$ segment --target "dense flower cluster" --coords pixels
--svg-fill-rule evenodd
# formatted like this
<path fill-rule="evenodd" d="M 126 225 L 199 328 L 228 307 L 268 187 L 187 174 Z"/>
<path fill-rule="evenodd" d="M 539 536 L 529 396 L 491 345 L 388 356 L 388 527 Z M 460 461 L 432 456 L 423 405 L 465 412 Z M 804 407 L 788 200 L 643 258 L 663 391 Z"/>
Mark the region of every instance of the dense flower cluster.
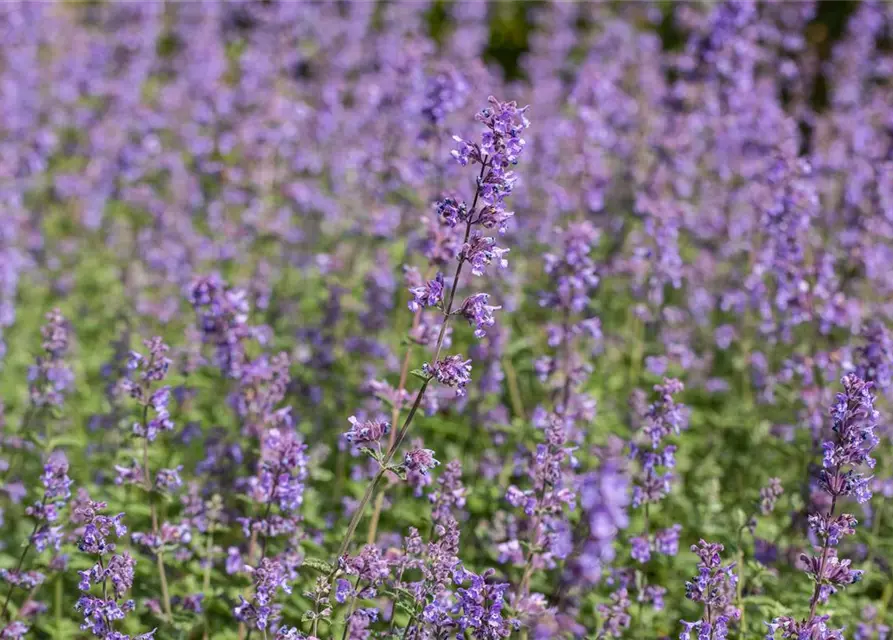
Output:
<path fill-rule="evenodd" d="M 682 622 L 683 630 L 679 640 L 692 640 L 695 636 L 700 640 L 725 640 L 728 636 L 730 623 L 740 617 L 740 613 L 732 604 L 733 596 L 738 578 L 734 572 L 735 564 L 723 565 L 720 554 L 724 549 L 722 544 L 708 543 L 702 540 L 690 549 L 697 555 L 700 561 L 698 565 L 699 575 L 686 583 L 686 597 L 704 607 L 704 616 L 696 622 Z"/>
<path fill-rule="evenodd" d="M 100 514 L 108 506 L 104 503 L 88 501 L 84 504 L 79 504 L 74 513 L 84 522 L 84 529 L 77 546 L 82 553 L 98 556 L 95 564 L 88 570 L 78 571 L 80 577 L 78 588 L 82 593 L 74 608 L 84 617 L 80 629 L 91 633 L 93 637 L 109 640 L 130 640 L 130 636 L 114 629 L 136 606 L 134 600 L 123 598 L 133 585 L 136 560 L 127 553 L 115 554 L 116 545 L 108 540 L 110 535 L 121 538 L 128 531 L 123 522 L 123 513 L 110 517 Z M 155 630 L 135 636 L 134 640 L 149 640 L 155 637 Z M 93 595 L 94 589 L 101 592 L 101 596 Z"/>
<path fill-rule="evenodd" d="M 819 543 L 815 555 L 802 554 L 800 559 L 804 569 L 815 584 L 808 617 L 799 621 L 789 616 L 778 617 L 768 624 L 767 638 L 774 638 L 777 631 L 781 631 L 781 638 L 798 638 L 809 634 L 822 640 L 842 637 L 842 632 L 828 629 L 826 625 L 829 617 L 816 615 L 817 605 L 824 602 L 837 591 L 861 580 L 864 571 L 852 568 L 852 560 L 839 558 L 836 549 L 844 537 L 855 535 L 856 518 L 849 513 L 836 514 L 835 509 L 840 498 L 853 497 L 860 503 L 870 499 L 869 478 L 864 477 L 858 470 L 861 466 L 875 467 L 875 460 L 870 455 L 880 441 L 876 434 L 878 414 L 874 407 L 873 385 L 852 374 L 841 379 L 844 391 L 839 393 L 831 409 L 833 439 L 823 443 L 824 458 L 819 477 L 819 486 L 831 499 L 827 510 L 810 514 L 808 520 L 810 529 Z"/>
<path fill-rule="evenodd" d="M 43 355 L 37 358 L 37 362 L 29 369 L 28 376 L 31 401 L 35 407 L 61 406 L 65 396 L 74 381 L 73 373 L 65 358 L 70 346 L 71 335 L 66 319 L 57 308 L 46 314 L 46 324 L 41 328 Z"/>
<path fill-rule="evenodd" d="M 884 1 L 512 2 L 241 0 L 237 2 L 0 2 L 0 639 L 44 638 L 259 640 L 508 638 L 882 640 L 891 636 L 893 324 L 893 5 Z"/>

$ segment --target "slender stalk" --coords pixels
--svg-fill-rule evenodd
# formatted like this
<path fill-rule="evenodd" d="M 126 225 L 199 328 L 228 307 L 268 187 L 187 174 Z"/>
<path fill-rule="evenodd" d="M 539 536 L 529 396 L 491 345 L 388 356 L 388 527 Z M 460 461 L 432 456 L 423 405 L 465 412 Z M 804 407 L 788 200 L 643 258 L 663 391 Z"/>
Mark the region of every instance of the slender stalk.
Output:
<path fill-rule="evenodd" d="M 63 580 L 61 575 L 56 578 L 54 588 L 54 600 L 55 622 L 55 637 L 60 638 L 62 637 L 62 626 L 63 614 L 62 610 L 63 590 Z"/>
<path fill-rule="evenodd" d="M 342 557 L 347 551 L 349 547 L 363 513 L 377 486 L 386 472 L 387 468 L 401 444 L 420 405 L 429 381 L 425 380 L 419 390 L 410 411 L 393 444 L 389 449 L 381 463 L 381 467 L 374 477 L 372 482 L 368 485 L 364 494 L 350 521 L 346 534 L 339 549 L 338 558 Z"/>
<path fill-rule="evenodd" d="M 810 603 L 810 609 L 808 621 L 812 621 L 815 617 L 816 610 L 820 594 L 824 569 L 828 559 L 830 551 L 830 546 L 826 536 L 823 544 L 822 555 L 820 561 L 818 573 L 816 577 L 816 582 L 813 594 Z M 829 521 L 833 514 L 836 506 L 837 496 L 832 496 L 832 502 L 827 517 Z M 838 465 L 835 474 L 839 473 L 840 466 Z"/>
<path fill-rule="evenodd" d="M 506 356 L 502 358 L 503 367 L 505 370 L 507 383 L 511 405 L 514 413 L 523 420 L 526 420 L 526 415 L 518 382 L 518 377 L 510 357 Z"/>
<path fill-rule="evenodd" d="M 409 620 L 402 636 L 404 640 L 408 638 L 410 633 L 413 631 L 415 625 L 415 621 L 418 615 L 414 613 L 412 617 Z"/>
<path fill-rule="evenodd" d="M 380 462 L 380 468 L 367 488 L 352 516 L 338 553 L 333 569 L 327 579 L 329 587 L 338 571 L 338 560 L 347 553 L 365 509 L 387 470 L 394 456 L 404 440 L 423 398 L 431 377 L 424 380 L 416 395 L 412 406 L 399 432 L 390 439 L 387 452 Z M 443 312 L 444 317 L 435 346 L 432 362 L 436 362 L 439 358 L 448 326 L 451 319 L 457 288 L 465 261 L 465 256 L 460 254 L 446 306 Z M 469 211 L 464 237 L 463 244 L 468 242 L 476 211 L 476 206 L 480 196 L 481 185 L 488 163 L 483 163 L 476 183 L 473 201 Z M 318 625 L 318 619 L 314 619 L 313 627 L 314 636 Z M 409 356 L 408 352 L 404 359 L 406 369 Z M 374 526 L 378 526 L 376 517 Z"/>
<path fill-rule="evenodd" d="M 29 534 L 28 542 L 21 554 L 17 563 L 14 573 L 19 573 L 24 563 L 25 558 L 31 547 L 33 538 L 39 527 L 39 522 L 35 522 L 35 524 L 30 535 Z M 2 619 L 8 619 L 8 606 L 15 586 L 11 581 L 3 604 Z M 46 499 L 45 497 L 41 505 L 45 505 Z"/>
<path fill-rule="evenodd" d="M 563 416 L 567 413 L 571 390 L 571 361 L 572 347 L 570 337 L 570 310 L 565 307 L 563 315 L 564 356 L 563 360 L 564 372 L 564 379 L 557 411 Z M 531 529 L 529 548 L 525 562 L 525 568 L 519 588 L 520 593 L 522 597 L 528 595 L 533 569 L 533 559 L 537 546 L 537 531 L 542 519 L 541 513 L 536 513 Z M 544 479 L 538 500 L 540 505 L 551 487 L 547 479 Z M 525 627 L 521 631 L 521 640 L 527 640 L 529 630 Z"/>
<path fill-rule="evenodd" d="M 417 394 L 411 409 L 398 434 L 394 439 L 384 459 L 381 463 L 381 468 L 374 478 L 372 483 L 368 486 L 360 503 L 353 515 L 339 551 L 339 559 L 348 549 L 364 511 L 377 485 L 403 441 L 421 402 L 431 378 L 424 381 Z M 436 343 L 433 361 L 438 361 L 442 349 L 446 331 L 450 321 L 460 277 L 465 261 L 465 257 L 460 255 L 447 303 L 443 313 L 444 317 Z M 474 220 L 475 209 L 480 195 L 480 187 L 485 171 L 489 165 L 483 163 L 476 185 L 474 199 L 468 215 L 463 243 L 467 243 Z"/>
<path fill-rule="evenodd" d="M 743 534 L 747 527 L 746 522 L 754 516 L 750 516 L 745 522 L 745 524 L 739 527 L 737 535 L 737 558 L 738 578 L 736 586 L 736 608 L 740 611 L 739 632 L 739 638 L 746 638 L 746 609 L 743 602 L 743 588 L 745 576 L 743 540 Z"/>
<path fill-rule="evenodd" d="M 209 597 L 212 564 L 214 526 L 212 521 L 209 525 L 205 553 L 205 565 L 203 574 L 203 589 L 202 593 Z M 206 614 L 203 635 L 203 640 L 208 640 L 209 634 L 210 620 Z"/>
<path fill-rule="evenodd" d="M 160 531 L 157 507 L 154 500 L 148 449 L 148 436 L 143 441 L 143 459 L 144 487 L 149 495 L 153 536 L 158 540 Z M 168 584 L 161 545 L 156 553 L 156 562 L 158 569 L 161 589 L 162 601 L 167 621 L 173 620 Z M 148 404 L 145 404 L 143 412 L 143 428 L 148 434 Z"/>
<path fill-rule="evenodd" d="M 263 517 L 263 521 L 267 521 L 270 515 L 274 498 L 279 485 L 279 473 L 277 469 L 272 490 Z M 244 622 L 240 622 L 238 629 L 238 636 L 240 640 L 250 640 L 254 628 L 248 629 Z M 268 536 L 263 532 L 261 540 L 261 554 L 255 564 L 259 564 L 265 558 Z M 249 561 L 253 561 L 253 557 L 256 550 L 257 536 L 257 532 L 252 530 L 252 537 L 249 550 Z"/>
<path fill-rule="evenodd" d="M 398 386 L 395 394 L 391 417 L 391 424 L 396 426 L 402 407 L 402 397 L 408 377 L 411 362 L 412 346 L 411 344 L 407 346 L 403 361 Z M 367 538 L 367 544 L 374 544 L 381 512 L 384 502 L 385 495 L 383 491 L 377 496 L 374 506 Z M 412 325 L 413 329 L 417 328 L 421 320 L 421 309 L 414 314 Z M 396 431 L 392 429 L 389 435 L 388 449 L 392 447 L 396 438 Z"/>
<path fill-rule="evenodd" d="M 356 609 L 357 598 L 356 593 L 360 580 L 360 576 L 358 575 L 354 583 L 354 592 L 352 595 L 347 616 L 345 618 L 345 624 L 341 640 L 347 640 L 348 632 L 350 624 L 350 618 Z"/>

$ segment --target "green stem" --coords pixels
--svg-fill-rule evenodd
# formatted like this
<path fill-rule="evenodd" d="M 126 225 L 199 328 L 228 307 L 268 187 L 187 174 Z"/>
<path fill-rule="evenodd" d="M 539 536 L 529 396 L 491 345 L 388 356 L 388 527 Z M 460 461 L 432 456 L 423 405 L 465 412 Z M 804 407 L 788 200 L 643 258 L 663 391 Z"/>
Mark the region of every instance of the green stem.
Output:
<path fill-rule="evenodd" d="M 743 601 L 743 590 L 745 575 L 743 541 L 743 533 L 746 528 L 746 524 L 740 527 L 738 531 L 736 544 L 737 556 L 738 580 L 736 586 L 736 606 L 740 612 L 739 637 L 743 640 L 746 636 L 746 611 Z"/>
<path fill-rule="evenodd" d="M 63 615 L 62 608 L 63 592 L 62 575 L 58 576 L 55 582 L 54 597 L 54 603 L 56 634 L 55 634 L 56 638 L 62 638 L 62 629 Z"/>

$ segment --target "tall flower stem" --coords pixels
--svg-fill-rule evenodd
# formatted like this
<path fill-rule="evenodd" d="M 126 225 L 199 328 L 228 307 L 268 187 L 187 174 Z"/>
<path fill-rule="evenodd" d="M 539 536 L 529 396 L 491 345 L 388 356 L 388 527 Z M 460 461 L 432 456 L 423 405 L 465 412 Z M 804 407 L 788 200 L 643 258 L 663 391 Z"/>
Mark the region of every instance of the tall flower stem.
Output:
<path fill-rule="evenodd" d="M 203 582 L 202 593 L 207 596 L 210 590 L 213 548 L 214 532 L 214 526 L 212 521 L 208 526 L 208 530 L 205 554 L 205 564 L 203 574 Z M 203 640 L 208 640 L 210 628 L 210 619 L 206 614 L 203 635 Z"/>
<path fill-rule="evenodd" d="M 827 534 L 823 542 L 822 554 L 813 594 L 810 601 L 810 610 L 808 620 L 811 622 L 815 617 L 817 605 L 819 600 L 824 572 L 830 551 L 830 546 Z M 837 499 L 835 494 L 832 498 L 832 502 L 827 515 L 828 521 L 832 518 L 835 510 Z M 835 475 L 840 473 L 840 465 L 838 465 L 835 471 Z"/>
<path fill-rule="evenodd" d="M 563 315 L 562 328 L 562 333 L 564 337 L 564 352 L 563 356 L 564 379 L 560 397 L 560 402 L 558 414 L 563 418 L 567 413 L 571 390 L 571 361 L 572 347 L 570 337 L 570 310 L 565 308 Z M 525 567 L 519 589 L 522 597 L 528 596 L 530 583 L 534 567 L 533 560 L 537 546 L 536 536 L 541 522 L 541 514 L 537 513 L 533 521 L 530 538 L 530 544 L 525 562 Z M 544 480 L 538 500 L 541 505 L 550 488 L 549 482 Z M 521 640 L 526 640 L 528 636 L 528 631 L 526 627 L 521 630 Z"/>
<path fill-rule="evenodd" d="M 352 540 L 361 519 L 375 489 L 386 472 L 387 468 L 403 441 L 427 389 L 430 379 L 424 380 L 416 395 L 415 399 L 409 413 L 400 430 L 394 438 L 385 456 L 381 462 L 380 468 L 366 490 L 352 517 L 338 554 L 339 558 L 345 554 Z M 464 264 L 466 260 L 464 255 L 460 254 L 450 293 L 444 311 L 444 320 L 441 326 L 436 343 L 433 361 L 438 361 L 441 352 L 447 328 L 451 319 L 457 288 Z M 477 182 L 473 201 L 466 224 L 463 243 L 467 243 L 471 233 L 476 208 L 480 195 L 481 185 L 488 163 L 483 163 Z"/>
<path fill-rule="evenodd" d="M 25 559 L 32 546 L 32 540 L 39 527 L 39 521 L 36 522 L 28 539 L 28 542 L 21 554 L 17 563 L 14 573 L 17 574 L 21 571 Z M 15 586 L 11 581 L 3 605 L 2 616 L 0 619 L 8 619 L 8 606 Z M 45 498 L 42 502 L 42 506 L 45 505 Z"/>
<path fill-rule="evenodd" d="M 743 541 L 743 534 L 747 527 L 746 520 L 744 524 L 740 526 L 737 533 L 736 542 L 737 563 L 738 571 L 738 579 L 736 585 L 736 599 L 735 606 L 740 611 L 739 630 L 739 638 L 746 638 L 746 609 L 743 603 L 743 588 L 745 576 Z"/>
<path fill-rule="evenodd" d="M 54 587 L 54 600 L 55 622 L 55 632 L 54 637 L 59 638 L 63 637 L 62 632 L 63 622 L 62 624 L 63 616 L 62 604 L 63 598 L 63 581 L 62 576 L 57 576 Z"/>
<path fill-rule="evenodd" d="M 402 396 L 404 392 L 410 368 L 412 351 L 412 345 L 408 345 L 404 357 L 397 389 L 394 398 L 394 403 L 391 416 L 391 424 L 397 424 L 402 407 Z M 367 538 L 367 544 L 374 544 L 381 512 L 384 502 L 385 494 L 381 491 L 376 500 L 374 506 Z M 414 315 L 412 325 L 414 330 L 420 324 L 421 318 L 421 308 Z M 388 448 L 392 447 L 396 438 L 396 431 L 392 430 L 389 436 L 389 441 Z"/>
<path fill-rule="evenodd" d="M 148 436 L 143 441 L 143 457 L 144 487 L 150 497 L 150 506 L 153 536 L 159 541 L 159 520 L 153 492 L 149 459 Z M 168 621 L 173 620 L 168 584 L 161 545 L 159 544 L 156 554 L 156 563 L 158 568 L 162 598 L 165 614 Z M 143 426 L 148 434 L 148 403 L 143 408 Z"/>
<path fill-rule="evenodd" d="M 358 575 L 354 583 L 353 593 L 351 599 L 347 616 L 345 618 L 345 624 L 341 640 L 347 640 L 350 623 L 350 618 L 356 609 L 357 599 L 357 591 L 360 580 L 360 576 Z"/>

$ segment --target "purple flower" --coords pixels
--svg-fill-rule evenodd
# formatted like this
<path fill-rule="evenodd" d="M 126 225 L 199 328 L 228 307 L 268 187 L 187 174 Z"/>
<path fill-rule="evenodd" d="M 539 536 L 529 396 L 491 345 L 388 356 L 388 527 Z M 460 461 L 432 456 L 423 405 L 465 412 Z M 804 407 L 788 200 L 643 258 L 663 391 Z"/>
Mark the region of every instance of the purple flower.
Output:
<path fill-rule="evenodd" d="M 284 566 L 281 562 L 267 558 L 263 558 L 257 567 L 250 569 L 254 583 L 254 596 L 251 603 L 240 596 L 240 603 L 233 608 L 233 615 L 237 621 L 244 622 L 259 630 L 265 630 L 278 621 L 280 606 L 272 604 L 279 590 L 291 595 L 292 589 L 288 582 L 288 575 Z"/>
<path fill-rule="evenodd" d="M 483 275 L 485 267 L 494 262 L 501 268 L 506 268 L 509 262 L 503 257 L 510 249 L 496 247 L 496 239 L 475 231 L 468 242 L 464 243 L 459 254 L 460 259 L 469 262 L 473 274 L 479 276 Z"/>
<path fill-rule="evenodd" d="M 335 597 L 336 602 L 342 604 L 346 602 L 353 592 L 352 586 L 348 580 L 342 579 L 336 580 Z"/>
<path fill-rule="evenodd" d="M 68 351 L 70 340 L 70 331 L 67 320 L 57 308 L 45 315 L 47 322 L 41 329 L 43 340 L 42 344 L 45 354 L 37 358 L 36 363 L 29 370 L 28 375 L 30 399 L 34 407 L 62 407 L 65 394 L 69 391 L 74 380 L 74 374 L 64 359 Z"/>
<path fill-rule="evenodd" d="M 116 621 L 124 619 L 127 613 L 136 608 L 133 600 L 122 601 L 125 593 L 133 587 L 135 560 L 128 554 L 112 555 L 103 563 L 103 556 L 113 551 L 115 546 L 104 539 L 113 532 L 119 537 L 127 532 L 121 521 L 123 513 L 111 518 L 98 514 L 105 504 L 88 501 L 76 508 L 76 514 L 87 522 L 77 547 L 83 552 L 100 556 L 99 561 L 88 570 L 78 572 L 80 576 L 79 589 L 84 592 L 74 607 L 84 617 L 80 629 L 89 631 L 98 638 L 120 640 L 125 637 L 112 629 Z M 101 585 L 102 597 L 93 596 L 88 592 L 96 585 Z M 155 630 L 139 637 L 152 638 Z"/>
<path fill-rule="evenodd" d="M 437 126 L 441 125 L 448 114 L 462 107 L 465 101 L 468 90 L 468 86 L 462 74 L 457 69 L 445 64 L 439 67 L 436 72 L 426 77 L 422 114 L 433 125 Z"/>
<path fill-rule="evenodd" d="M 490 640 L 509 637 L 515 625 L 503 615 L 505 593 L 510 585 L 506 583 L 491 583 L 487 580 L 494 574 L 493 570 L 488 570 L 479 575 L 468 571 L 460 565 L 453 570 L 453 581 L 458 586 L 456 590 L 457 602 L 455 609 L 458 616 L 456 623 L 459 634 L 464 635 L 470 632 L 472 637 Z M 468 583 L 467 587 L 459 586 Z"/>
<path fill-rule="evenodd" d="M 467 320 L 469 324 L 475 327 L 474 335 L 479 338 L 483 338 L 486 334 L 485 328 L 494 325 L 495 319 L 492 312 L 502 308 L 499 306 L 488 305 L 489 298 L 489 294 L 483 293 L 478 293 L 467 297 L 457 312 L 456 312 Z"/>
<path fill-rule="evenodd" d="M 774 511 L 777 499 L 784 493 L 780 478 L 770 478 L 766 487 L 761 488 L 760 493 L 760 510 L 763 515 L 769 515 Z"/>
<path fill-rule="evenodd" d="M 698 544 L 691 547 L 692 552 L 696 553 L 700 560 L 698 566 L 699 574 L 686 583 L 686 597 L 695 602 L 702 604 L 705 610 L 704 617 L 696 622 L 682 622 L 684 628 L 679 637 L 684 640 L 694 631 L 707 640 L 723 640 L 726 636 L 728 624 L 740 617 L 740 613 L 733 605 L 738 577 L 734 572 L 734 563 L 723 567 L 720 555 L 723 550 L 723 545 L 710 543 L 700 540 Z"/>
<path fill-rule="evenodd" d="M 588 526 L 589 532 L 575 569 L 582 577 L 585 584 L 595 584 L 601 580 L 603 572 L 616 556 L 615 545 L 617 534 L 629 525 L 629 519 L 627 511 L 630 501 L 629 488 L 629 479 L 619 460 L 615 457 L 611 456 L 605 458 L 598 469 L 585 475 L 580 488 L 580 504 Z"/>
<path fill-rule="evenodd" d="M 416 312 L 426 307 L 438 306 L 442 304 L 444 289 L 444 277 L 442 273 L 438 273 L 435 279 L 427 281 L 421 286 L 410 288 L 410 291 L 414 297 L 409 303 L 409 310 Z"/>
<path fill-rule="evenodd" d="M 678 552 L 680 535 L 682 528 L 680 524 L 676 524 L 671 527 L 657 531 L 655 535 L 655 550 L 662 555 L 675 556 Z"/>
<path fill-rule="evenodd" d="M 416 447 L 405 453 L 404 460 L 404 467 L 409 471 L 415 471 L 423 474 L 427 474 L 429 470 L 441 464 L 434 457 L 434 451 Z"/>
<path fill-rule="evenodd" d="M 44 466 L 44 472 L 41 477 L 41 481 L 45 488 L 44 495 L 44 501 L 49 502 L 53 501 L 57 502 L 57 508 L 61 508 L 70 496 L 70 488 L 72 481 L 68 476 L 69 465 L 65 454 L 61 451 L 55 451 L 49 455 Z"/>
<path fill-rule="evenodd" d="M 25 637 L 30 628 L 20 621 L 14 621 L 3 628 L 0 632 L 0 639 L 5 640 L 20 640 Z"/>
<path fill-rule="evenodd" d="M 651 556 L 651 547 L 650 542 L 647 537 L 636 536 L 630 539 L 631 549 L 631 557 L 638 562 L 643 563 L 648 562 Z"/>
<path fill-rule="evenodd" d="M 350 430 L 345 433 L 345 438 L 350 442 L 356 444 L 371 443 L 379 441 L 382 437 L 390 432 L 391 427 L 389 423 L 381 419 L 373 419 L 361 421 L 354 416 L 351 416 L 347 419 L 351 426 Z"/>
<path fill-rule="evenodd" d="M 245 291 L 230 288 L 218 275 L 214 274 L 196 278 L 190 286 L 188 297 L 197 314 L 203 342 L 214 346 L 215 352 L 214 362 L 226 376 L 237 379 L 241 376 L 246 359 L 244 343 L 254 332 L 247 324 L 249 307 Z"/>
<path fill-rule="evenodd" d="M 598 605 L 598 612 L 602 619 L 602 624 L 601 633 L 607 637 L 616 638 L 621 638 L 624 634 L 625 630 L 629 628 L 631 621 L 631 617 L 629 611 L 632 604 L 629 598 L 627 589 L 621 588 L 611 594 L 611 599 L 610 604 L 602 604 Z"/>
<path fill-rule="evenodd" d="M 465 386 L 470 382 L 471 364 L 471 359 L 463 360 L 461 355 L 452 355 L 431 364 L 425 363 L 422 369 L 425 374 L 434 378 L 439 382 L 449 387 L 456 388 L 456 395 L 461 396 L 465 395 Z"/>
<path fill-rule="evenodd" d="M 873 401 L 872 384 L 865 382 L 854 375 L 848 375 L 841 380 L 846 393 L 840 393 L 831 411 L 833 421 L 832 428 L 835 438 L 822 444 L 825 452 L 822 471 L 819 478 L 822 489 L 832 496 L 854 496 L 862 504 L 871 498 L 871 492 L 869 486 L 871 478 L 857 472 L 855 468 L 863 465 L 873 469 L 875 462 L 870 453 L 880 442 L 874 431 L 877 425 L 878 413 L 874 408 Z M 845 471 L 844 467 L 852 467 Z"/>
<path fill-rule="evenodd" d="M 236 547 L 230 546 L 227 551 L 227 555 L 225 563 L 225 570 L 228 575 L 232 575 L 241 572 L 244 568 L 244 563 L 238 548 Z"/>
<path fill-rule="evenodd" d="M 172 492 L 182 487 L 183 483 L 180 473 L 183 468 L 180 464 L 176 469 L 159 469 L 156 475 L 155 483 L 155 487 L 161 491 Z"/>
<path fill-rule="evenodd" d="M 448 197 L 436 203 L 435 208 L 436 213 L 441 224 L 451 228 L 457 226 L 457 224 L 467 222 L 468 218 L 468 214 L 467 205 L 463 202 L 458 202 L 454 199 Z"/>

